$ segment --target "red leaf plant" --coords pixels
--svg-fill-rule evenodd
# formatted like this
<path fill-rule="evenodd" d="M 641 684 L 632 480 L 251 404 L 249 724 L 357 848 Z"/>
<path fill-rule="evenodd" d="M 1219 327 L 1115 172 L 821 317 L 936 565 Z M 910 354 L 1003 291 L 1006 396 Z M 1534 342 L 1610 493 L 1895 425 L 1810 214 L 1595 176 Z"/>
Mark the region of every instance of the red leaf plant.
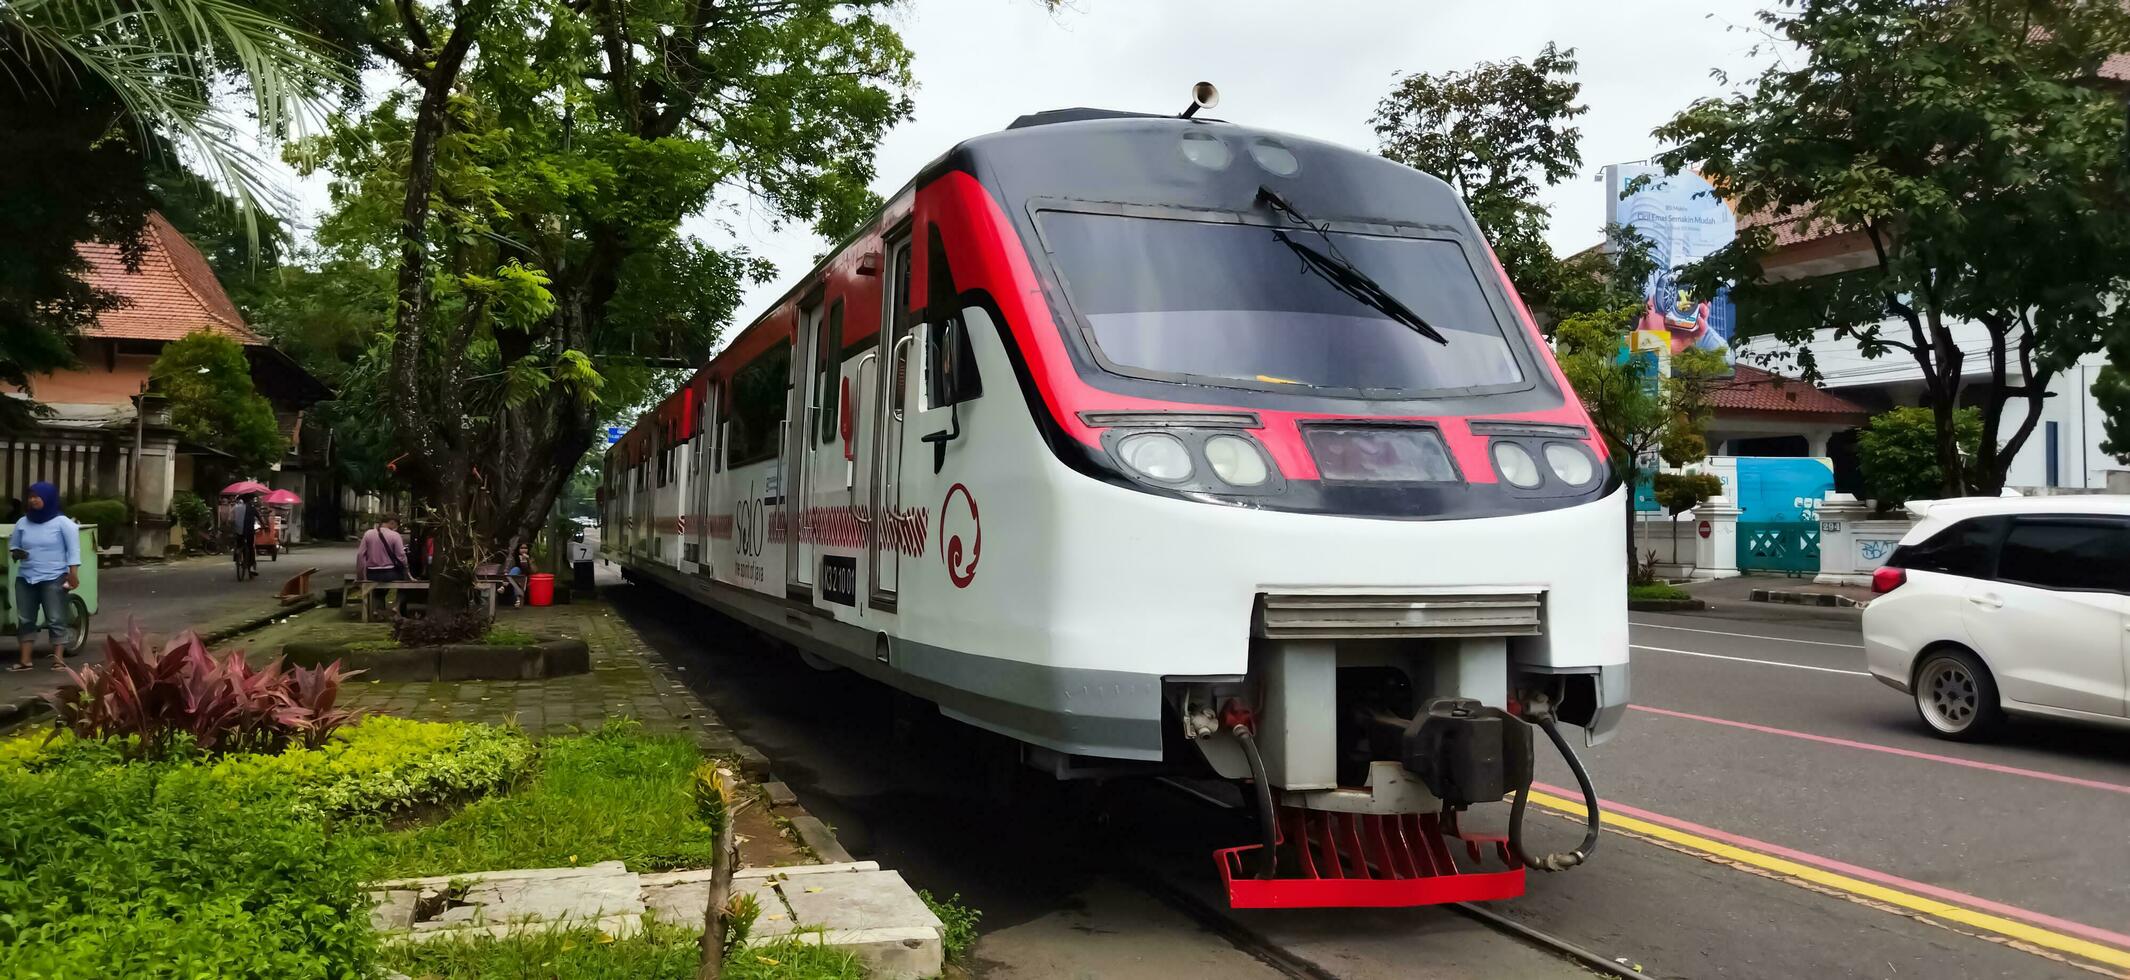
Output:
<path fill-rule="evenodd" d="M 356 714 L 335 706 L 342 682 L 362 671 L 343 671 L 338 661 L 321 668 L 287 668 L 279 657 L 254 671 L 239 650 L 217 659 L 193 630 L 174 637 L 157 657 L 146 654 L 139 625 L 133 624 L 124 640 L 107 636 L 105 664 L 67 670 L 71 682 L 49 697 L 60 724 L 81 737 L 121 742 L 128 756 L 158 758 L 168 755 L 179 735 L 187 736 L 199 750 L 211 753 L 280 751 L 293 742 L 315 748 Z"/>

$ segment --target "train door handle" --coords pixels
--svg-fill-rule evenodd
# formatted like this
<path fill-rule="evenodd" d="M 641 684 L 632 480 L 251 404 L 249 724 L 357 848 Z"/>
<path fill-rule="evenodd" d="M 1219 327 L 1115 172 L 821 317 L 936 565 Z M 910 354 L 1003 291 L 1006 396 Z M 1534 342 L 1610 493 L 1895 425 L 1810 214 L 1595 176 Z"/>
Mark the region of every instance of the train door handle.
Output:
<path fill-rule="evenodd" d="M 2001 598 L 1993 594 L 1971 595 L 1967 600 L 1976 605 L 1992 609 L 2000 609 L 2005 604 Z"/>

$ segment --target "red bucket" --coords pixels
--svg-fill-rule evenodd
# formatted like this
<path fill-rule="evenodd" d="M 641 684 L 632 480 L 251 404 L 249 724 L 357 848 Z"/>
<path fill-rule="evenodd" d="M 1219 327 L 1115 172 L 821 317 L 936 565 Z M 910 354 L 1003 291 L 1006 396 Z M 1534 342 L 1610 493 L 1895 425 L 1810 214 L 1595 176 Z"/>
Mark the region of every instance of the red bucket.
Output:
<path fill-rule="evenodd" d="M 555 576 L 546 572 L 529 575 L 527 593 L 529 606 L 550 606 L 553 601 Z"/>

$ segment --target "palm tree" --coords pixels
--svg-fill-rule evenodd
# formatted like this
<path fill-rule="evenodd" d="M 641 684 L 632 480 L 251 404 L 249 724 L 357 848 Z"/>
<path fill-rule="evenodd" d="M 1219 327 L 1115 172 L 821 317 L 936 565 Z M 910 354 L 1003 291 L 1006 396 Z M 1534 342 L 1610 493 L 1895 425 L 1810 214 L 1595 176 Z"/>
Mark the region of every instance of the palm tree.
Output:
<path fill-rule="evenodd" d="M 222 187 L 237 205 L 257 243 L 252 217 L 259 209 L 281 214 L 290 199 L 275 184 L 247 129 L 218 103 L 217 95 L 248 95 L 250 115 L 261 139 L 283 139 L 321 119 L 329 97 L 353 89 L 353 72 L 334 57 L 331 46 L 257 4 L 240 0 L 0 0 L 0 76 L 26 90 L 95 82 L 109 92 L 144 143 L 172 145 L 185 162 Z"/>

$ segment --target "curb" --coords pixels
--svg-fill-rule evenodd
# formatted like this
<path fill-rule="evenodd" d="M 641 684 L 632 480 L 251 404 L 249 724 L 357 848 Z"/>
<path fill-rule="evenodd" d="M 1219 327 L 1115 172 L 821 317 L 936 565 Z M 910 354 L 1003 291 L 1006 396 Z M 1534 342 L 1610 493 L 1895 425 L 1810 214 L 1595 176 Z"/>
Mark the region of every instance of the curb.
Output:
<path fill-rule="evenodd" d="M 1656 612 L 1671 612 L 1704 611 L 1710 607 L 1704 600 L 1690 598 L 1688 599 L 1629 599 L 1628 604 L 1629 611 Z"/>
<path fill-rule="evenodd" d="M 1840 594 L 1780 590 L 1754 589 L 1748 593 L 1749 602 L 1776 603 L 1833 608 L 1861 608 L 1869 604 L 1867 599 L 1862 601 Z"/>

